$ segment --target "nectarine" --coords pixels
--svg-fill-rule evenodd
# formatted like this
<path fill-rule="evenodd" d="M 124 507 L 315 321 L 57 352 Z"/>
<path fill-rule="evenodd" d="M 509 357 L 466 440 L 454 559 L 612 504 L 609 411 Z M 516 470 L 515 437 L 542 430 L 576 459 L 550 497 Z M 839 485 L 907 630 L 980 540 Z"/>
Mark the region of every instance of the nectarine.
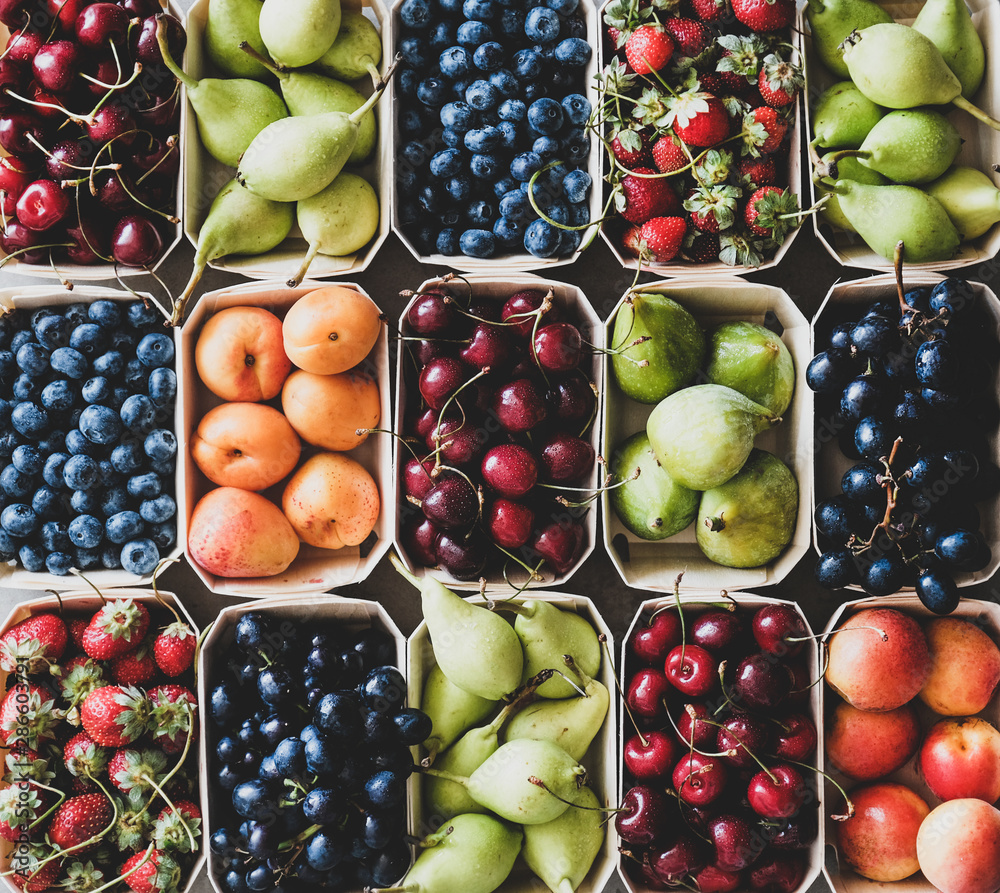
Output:
<path fill-rule="evenodd" d="M 894 710 L 878 713 L 860 710 L 842 701 L 835 708 L 826 726 L 826 740 L 827 756 L 834 767 L 848 776 L 860 780 L 873 780 L 892 773 L 905 764 L 918 748 L 921 732 L 918 717 L 912 705 L 906 704 Z"/>
<path fill-rule="evenodd" d="M 1000 887 L 1000 811 L 984 801 L 975 799 L 958 799 L 948 801 L 938 806 L 922 821 L 917 837 L 916 848 L 919 865 L 929 883 L 942 893 L 995 893 Z"/>
<path fill-rule="evenodd" d="M 286 517 L 301 540 L 313 546 L 330 549 L 360 545 L 373 529 L 378 519 L 380 506 L 379 492 L 373 479 L 364 467 L 348 456 L 338 453 L 324 452 L 312 456 L 298 468 L 286 484 L 282 499 L 282 508 Z"/>
<path fill-rule="evenodd" d="M 367 433 L 359 435 L 356 431 L 377 426 L 380 419 L 379 389 L 377 382 L 366 374 L 354 371 L 331 375 L 319 375 L 297 369 L 288 377 L 282 390 L 282 410 L 293 428 L 307 442 L 331 451 L 346 451 L 354 448 L 367 438 Z"/>
<path fill-rule="evenodd" d="M 930 729 L 920 750 L 919 768 L 930 790 L 941 800 L 976 798 L 994 804 L 1000 797 L 1000 732 L 984 719 L 973 717 L 959 720 L 949 719 L 939 721 Z"/>
<path fill-rule="evenodd" d="M 265 404 L 241 402 L 220 404 L 204 415 L 192 437 L 190 448 L 192 457 L 199 469 L 215 484 L 253 490 L 262 490 L 275 484 L 290 473 L 298 462 L 301 450 L 299 438 L 286 418 L 277 410 Z"/>
<path fill-rule="evenodd" d="M 988 634 L 971 622 L 953 617 L 931 619 L 924 628 L 931 654 L 931 671 L 920 693 L 921 698 L 933 711 L 946 716 L 969 716 L 980 712 L 987 706 L 1000 679 L 1000 650 Z"/>
<path fill-rule="evenodd" d="M 354 289 L 333 285 L 310 291 L 297 300 L 288 311 L 283 322 L 283 337 L 285 351 L 293 363 L 301 369 L 318 374 L 334 374 L 348 370 L 364 360 L 376 342 L 381 331 L 382 321 L 380 310 L 371 300 Z"/>
<path fill-rule="evenodd" d="M 206 387 L 224 400 L 257 402 L 277 396 L 292 366 L 283 346 L 282 323 L 274 314 L 260 307 L 235 306 L 221 310 L 210 317 L 199 334 L 195 349 L 195 364 L 199 376 Z"/>

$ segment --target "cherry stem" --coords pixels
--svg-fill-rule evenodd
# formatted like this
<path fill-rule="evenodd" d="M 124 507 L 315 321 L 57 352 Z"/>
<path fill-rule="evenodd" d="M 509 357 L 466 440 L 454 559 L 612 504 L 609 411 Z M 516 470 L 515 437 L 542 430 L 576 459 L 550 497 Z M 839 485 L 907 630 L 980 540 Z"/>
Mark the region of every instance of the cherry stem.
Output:
<path fill-rule="evenodd" d="M 498 550 L 520 566 L 529 574 L 529 578 L 528 582 L 534 581 L 538 582 L 544 579 L 537 571 L 537 568 L 533 569 L 530 565 L 523 561 L 506 549 L 498 544 L 494 543 L 494 545 Z M 480 512 L 482 506 L 480 501 Z"/>
<path fill-rule="evenodd" d="M 903 272 L 903 259 L 904 241 L 901 240 L 896 243 L 893 254 L 893 264 L 897 290 L 897 295 L 900 307 L 901 314 L 907 312 L 910 308 L 906 303 L 904 297 Z"/>
<path fill-rule="evenodd" d="M 802 767 L 815 772 L 823 777 L 836 787 L 845 800 L 847 809 L 846 815 L 831 815 L 832 821 L 842 822 L 851 818 L 855 813 L 855 807 L 853 802 L 841 784 L 840 784 L 830 775 L 817 767 L 798 761 L 792 760 L 788 760 L 789 763 Z"/>
<path fill-rule="evenodd" d="M 643 734 L 628 703 L 624 692 L 621 687 L 618 674 L 614 672 L 614 668 L 613 659 L 608 646 L 606 636 L 602 633 L 597 636 L 600 643 L 601 643 L 606 654 L 608 665 L 611 669 L 611 675 L 613 679 L 624 709 L 635 729 L 641 743 L 643 747 L 648 747 L 650 742 Z"/>

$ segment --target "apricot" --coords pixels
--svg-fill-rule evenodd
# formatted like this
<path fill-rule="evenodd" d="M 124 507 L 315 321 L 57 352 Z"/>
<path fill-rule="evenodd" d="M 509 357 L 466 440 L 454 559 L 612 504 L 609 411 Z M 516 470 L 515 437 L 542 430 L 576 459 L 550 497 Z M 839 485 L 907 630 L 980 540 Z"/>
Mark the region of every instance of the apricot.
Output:
<path fill-rule="evenodd" d="M 331 451 L 346 451 L 354 448 L 367 438 L 367 433 L 357 434 L 358 430 L 377 426 L 380 419 L 379 387 L 376 381 L 366 374 L 353 371 L 330 375 L 320 375 L 298 369 L 288 377 L 282 390 L 282 411 L 296 433 L 307 442 Z"/>
<path fill-rule="evenodd" d="M 1000 811 L 984 801 L 976 799 L 957 799 L 945 802 L 935 808 L 924 820 L 917 836 L 916 849 L 920 867 L 929 883 L 942 893 L 995 893 L 1000 887 Z"/>
<path fill-rule="evenodd" d="M 1000 650 L 988 634 L 971 622 L 953 617 L 933 619 L 924 626 L 931 657 L 931 672 L 919 694 L 921 699 L 936 713 L 947 716 L 969 716 L 980 712 L 986 708 L 1000 679 Z"/>
<path fill-rule="evenodd" d="M 190 449 L 193 460 L 205 476 L 215 484 L 257 491 L 274 485 L 293 470 L 300 456 L 301 444 L 291 424 L 279 411 L 265 404 L 240 402 L 222 404 L 206 412 L 192 436 Z"/>
<path fill-rule="evenodd" d="M 287 312 L 282 325 L 284 349 L 291 361 L 301 369 L 318 374 L 334 374 L 346 371 L 364 360 L 378 339 L 382 324 L 381 311 L 371 300 L 356 290 L 336 285 L 332 285 L 311 291 L 299 298 Z"/>
<path fill-rule="evenodd" d="M 840 702 L 834 710 L 825 731 L 827 756 L 833 766 L 848 776 L 860 780 L 873 780 L 892 773 L 904 765 L 915 752 L 920 742 L 921 729 L 917 715 L 912 705 L 906 704 L 894 710 L 878 713 L 859 710 L 846 702 Z"/>
<path fill-rule="evenodd" d="M 1000 732 L 986 720 L 976 717 L 960 719 L 942 719 L 931 727 L 921 747 L 918 764 L 925 781 L 934 795 L 943 800 L 974 798 L 993 803 L 1000 799 Z"/>

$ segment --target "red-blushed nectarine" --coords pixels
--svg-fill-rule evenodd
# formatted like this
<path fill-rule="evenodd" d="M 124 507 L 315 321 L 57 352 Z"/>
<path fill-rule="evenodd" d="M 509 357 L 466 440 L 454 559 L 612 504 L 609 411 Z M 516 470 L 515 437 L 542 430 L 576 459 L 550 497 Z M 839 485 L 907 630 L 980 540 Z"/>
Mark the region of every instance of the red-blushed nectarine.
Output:
<path fill-rule="evenodd" d="M 299 540 L 290 524 L 278 507 L 260 494 L 239 488 L 219 487 L 208 492 L 195 506 L 189 523 L 188 550 L 190 557 L 208 572 L 227 578 L 271 576 L 285 571 L 298 554 Z"/>
<path fill-rule="evenodd" d="M 922 822 L 931 811 L 925 801 L 907 786 L 890 782 L 882 782 L 855 789 L 850 794 L 855 806 L 855 814 L 850 818 L 837 824 L 837 846 L 841 857 L 859 874 L 872 880 L 885 882 L 901 880 L 914 874 L 920 869 L 917 858 L 917 835 Z"/>
<path fill-rule="evenodd" d="M 918 764 L 925 781 L 933 793 L 941 800 L 976 798 L 994 804 L 1000 797 L 1000 732 L 986 720 L 974 717 L 959 720 L 953 719 L 941 720 L 931 727 L 921 747 Z"/>
<path fill-rule="evenodd" d="M 836 769 L 857 780 L 870 781 L 890 774 L 903 766 L 916 751 L 920 741 L 921 730 L 917 715 L 912 705 L 907 704 L 893 710 L 879 713 L 860 710 L 842 700 L 834 709 L 826 726 L 825 732 L 827 757 Z"/>
<path fill-rule="evenodd" d="M 969 716 L 979 713 L 987 706 L 1000 679 L 1000 649 L 987 633 L 970 621 L 954 617 L 935 618 L 923 626 L 931 653 L 931 670 L 919 697 L 936 713 L 946 716 Z"/>
<path fill-rule="evenodd" d="M 995 893 L 1000 887 L 1000 811 L 986 802 L 976 799 L 955 799 L 939 805 L 923 820 L 917 836 L 916 847 L 919 866 L 928 882 L 942 893 Z"/>
<path fill-rule="evenodd" d="M 299 298 L 286 313 L 283 323 L 283 336 L 285 351 L 293 363 L 301 369 L 318 374 L 334 374 L 348 370 L 364 360 L 376 342 L 381 330 L 382 320 L 379 308 L 368 298 L 356 290 L 337 285 L 331 285 L 311 291 Z"/>
<path fill-rule="evenodd" d="M 903 705 L 917 695 L 927 679 L 931 664 L 927 641 L 919 624 L 910 616 L 892 608 L 869 608 L 858 612 L 841 624 L 829 640 L 828 664 L 825 676 L 827 683 L 850 704 L 862 710 L 887 711 Z"/>
<path fill-rule="evenodd" d="M 378 383 L 365 373 L 352 371 L 331 375 L 319 375 L 297 369 L 289 375 L 282 390 L 282 409 L 291 426 L 307 442 L 330 451 L 346 451 L 354 448 L 367 438 L 367 433 L 357 434 L 358 430 L 376 427 L 380 420 L 380 404 Z"/>
<path fill-rule="evenodd" d="M 380 502 L 377 486 L 369 473 L 361 464 L 341 453 L 324 452 L 313 455 L 298 468 L 286 484 L 282 499 L 282 510 L 299 538 L 310 545 L 330 549 L 359 545 L 371 532 L 378 521 Z"/>
<path fill-rule="evenodd" d="M 301 446 L 299 438 L 286 418 L 277 410 L 267 404 L 240 402 L 222 404 L 208 411 L 200 422 L 191 439 L 190 449 L 193 460 L 205 476 L 215 484 L 257 491 L 272 486 L 291 473 L 300 458 Z"/>
<path fill-rule="evenodd" d="M 276 397 L 292 367 L 283 345 L 282 322 L 274 314 L 264 308 L 247 306 L 233 306 L 212 315 L 203 326 L 195 346 L 195 363 L 198 374 L 205 386 L 223 400 L 255 402 Z"/>

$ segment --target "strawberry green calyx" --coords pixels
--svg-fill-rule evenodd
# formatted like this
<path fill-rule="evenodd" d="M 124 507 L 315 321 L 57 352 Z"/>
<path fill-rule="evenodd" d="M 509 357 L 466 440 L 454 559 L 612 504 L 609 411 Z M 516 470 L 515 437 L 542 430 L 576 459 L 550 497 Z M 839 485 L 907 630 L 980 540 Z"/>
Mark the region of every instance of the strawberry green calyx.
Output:
<path fill-rule="evenodd" d="M 122 876 L 130 888 L 137 893 L 151 893 L 156 890 L 160 893 L 177 893 L 182 877 L 181 867 L 174 859 L 151 845 L 149 849 L 136 853 L 122 865 Z"/>
<path fill-rule="evenodd" d="M 21 743 L 15 743 L 5 757 L 5 765 L 6 771 L 1 779 L 5 784 L 13 785 L 27 781 L 48 785 L 56 777 L 56 773 L 49 769 L 50 760 L 42 757 L 38 752 Z"/>
<path fill-rule="evenodd" d="M 158 784 L 165 778 L 168 761 L 166 756 L 161 750 L 147 749 L 140 750 L 129 749 L 119 751 L 112 760 L 109 770 L 111 781 L 120 790 L 131 797 L 135 790 L 144 796 L 150 794 L 154 789 L 148 779 L 152 779 Z"/>
<path fill-rule="evenodd" d="M 167 808 L 160 813 L 153 826 L 152 838 L 159 848 L 167 852 L 175 852 L 184 853 L 193 852 L 197 845 L 196 840 L 201 834 L 201 815 L 194 815 L 188 804 L 178 802 L 173 809 Z"/>
<path fill-rule="evenodd" d="M 733 72 L 747 78 L 749 84 L 757 79 L 761 64 L 761 57 L 766 53 L 768 48 L 766 42 L 761 38 L 755 35 L 747 36 L 729 34 L 718 36 L 717 43 L 726 51 L 716 64 L 716 71 L 723 72 Z"/>
<path fill-rule="evenodd" d="M 747 221 L 757 234 L 764 235 L 778 242 L 782 241 L 788 232 L 798 226 L 800 209 L 797 198 L 788 189 L 782 190 L 775 187 L 765 187 L 760 190 L 760 196 L 757 192 L 751 197 L 747 210 Z"/>
<path fill-rule="evenodd" d="M 47 646 L 36 638 L 27 638 L 20 641 L 13 641 L 5 640 L 0 643 L 0 668 L 9 673 L 17 672 L 21 675 L 28 675 L 37 674 L 47 667 L 52 667 L 54 676 L 56 669 L 47 655 Z"/>
<path fill-rule="evenodd" d="M 120 644 L 116 647 L 115 643 L 138 643 L 145 636 L 150 620 L 148 611 L 144 605 L 131 599 L 117 599 L 104 605 L 91 621 L 84 638 L 85 649 L 90 656 L 103 660 L 122 652 Z"/>
<path fill-rule="evenodd" d="M 764 59 L 761 68 L 761 83 L 773 94 L 786 94 L 787 102 L 791 102 L 804 85 L 804 76 L 800 67 L 782 58 L 776 54 L 770 53 Z"/>
<path fill-rule="evenodd" d="M 0 736 L 8 745 L 20 742 L 34 750 L 38 750 L 42 742 L 57 738 L 58 728 L 64 717 L 64 712 L 55 706 L 55 700 L 46 696 L 43 689 L 35 686 L 28 686 L 27 701 L 19 700 L 14 715 L 6 715 L 0 724 Z M 8 693 L 8 697 L 18 691 L 24 683 L 19 683 Z"/>
<path fill-rule="evenodd" d="M 736 217 L 737 202 L 742 196 L 742 190 L 734 186 L 723 185 L 719 186 L 698 186 L 684 202 L 683 207 L 698 218 L 694 224 L 699 228 L 712 232 L 711 221 L 713 218 L 719 232 L 732 227 Z M 708 220 L 709 226 L 699 225 L 700 220 Z"/>
<path fill-rule="evenodd" d="M 101 887 L 105 882 L 105 875 L 103 871 L 95 866 L 93 862 L 89 860 L 86 862 L 76 861 L 70 864 L 66 872 L 67 878 L 66 889 L 75 891 L 75 893 L 91 893 Z"/>
<path fill-rule="evenodd" d="M 0 836 L 10 840 L 17 840 L 18 826 L 32 823 L 43 811 L 43 802 L 38 790 L 28 782 L 24 781 L 11 785 L 0 790 Z M 13 838 L 7 835 L 9 831 L 13 831 Z"/>
<path fill-rule="evenodd" d="M 149 729 L 151 704 L 146 695 L 135 686 L 106 685 L 88 694 L 81 707 L 81 717 L 84 728 L 96 743 L 106 746 L 120 746 L 136 740 Z"/>
<path fill-rule="evenodd" d="M 720 246 L 719 259 L 724 263 L 731 266 L 741 266 L 758 267 L 763 261 L 762 251 L 773 246 L 772 240 L 754 239 L 742 233 L 734 231 L 720 235 Z"/>
<path fill-rule="evenodd" d="M 98 775 L 107 767 L 109 756 L 107 750 L 97 745 L 85 732 L 80 732 L 67 743 L 64 753 L 64 762 L 67 769 L 71 774 L 77 777 L 87 778 Z"/>
<path fill-rule="evenodd" d="M 707 186 L 720 185 L 727 183 L 735 169 L 733 154 L 726 150 L 710 149 L 694 168 L 693 172 L 696 179 L 702 184 Z"/>
<path fill-rule="evenodd" d="M 633 115 L 641 124 L 658 128 L 664 128 L 672 125 L 675 115 L 672 110 L 674 104 L 677 100 L 666 96 L 660 91 L 654 88 L 646 88 L 642 92 L 633 109 Z"/>
<path fill-rule="evenodd" d="M 615 0 L 606 7 L 604 14 L 604 23 L 615 31 L 615 48 L 620 49 L 624 44 L 628 36 L 635 28 L 649 20 L 652 15 L 652 7 L 641 8 L 636 0 Z M 669 2 L 669 0 L 662 0 L 662 2 Z"/>
<path fill-rule="evenodd" d="M 670 98 L 667 102 L 669 109 L 661 126 L 674 126 L 687 127 L 696 116 L 710 111 L 709 99 L 713 98 L 711 94 L 694 90 L 690 90 Z"/>
<path fill-rule="evenodd" d="M 131 797 L 128 802 L 118 801 L 118 818 L 109 835 L 109 840 L 123 852 L 127 851 L 132 852 L 146 844 L 152 825 L 152 820 L 148 810 L 143 805 Z"/>

